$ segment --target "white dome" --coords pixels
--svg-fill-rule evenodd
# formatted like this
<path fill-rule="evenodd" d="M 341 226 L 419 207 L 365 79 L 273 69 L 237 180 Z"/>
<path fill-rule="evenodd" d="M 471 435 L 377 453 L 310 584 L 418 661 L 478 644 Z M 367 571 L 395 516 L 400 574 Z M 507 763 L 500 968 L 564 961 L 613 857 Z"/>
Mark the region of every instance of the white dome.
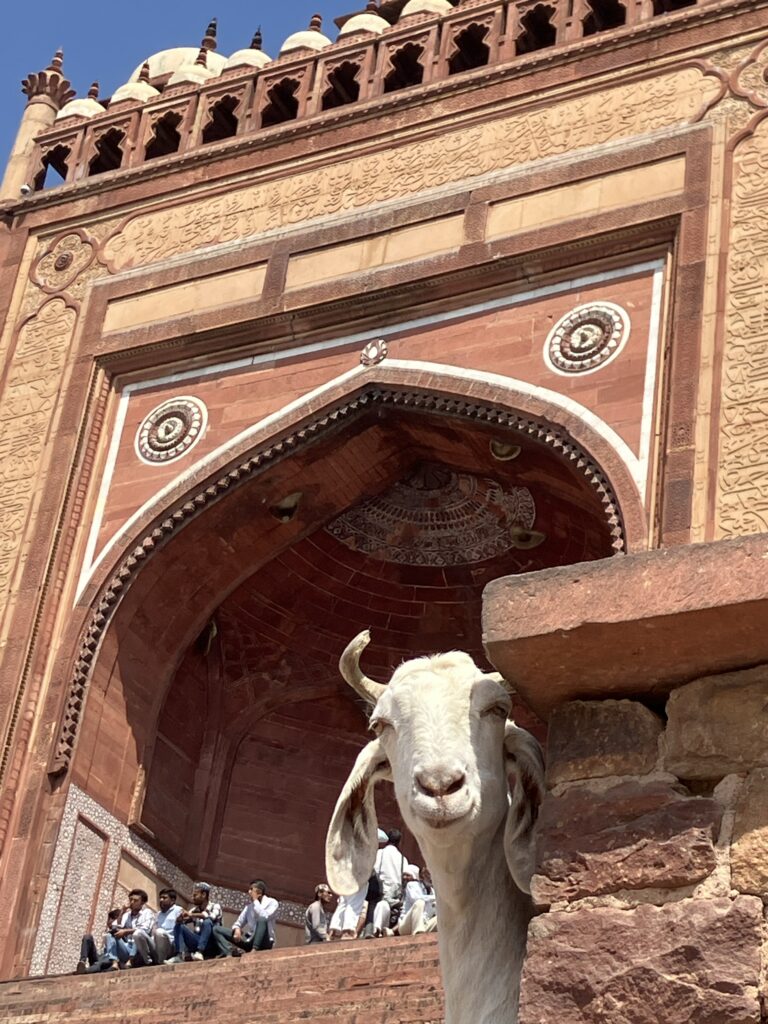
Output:
<path fill-rule="evenodd" d="M 418 14 L 424 14 L 443 15 L 452 11 L 453 7 L 449 0 L 408 0 L 400 15 L 401 19 L 408 16 Z"/>
<path fill-rule="evenodd" d="M 178 71 L 183 67 L 194 64 L 199 54 L 199 47 L 180 47 L 161 51 L 149 57 L 149 69 L 150 79 L 156 79 Z M 207 69 L 215 75 L 219 74 L 226 65 L 226 58 L 212 50 L 207 50 Z M 139 80 L 144 61 L 131 75 L 129 81 L 134 82 Z"/>
<path fill-rule="evenodd" d="M 254 67 L 258 69 L 263 67 L 273 59 L 261 50 L 253 48 L 246 48 L 235 52 L 226 61 L 225 68 L 229 69 L 234 67 L 247 66 Z"/>
<path fill-rule="evenodd" d="M 322 17 L 317 14 L 312 16 L 308 29 L 294 33 L 286 39 L 280 51 L 281 56 L 291 52 L 305 50 L 319 51 L 331 45 L 332 41 L 322 33 Z"/>
<path fill-rule="evenodd" d="M 204 50 L 197 52 L 195 61 L 189 62 L 173 73 L 168 81 L 168 87 L 181 84 L 201 84 L 220 73 L 212 70 L 208 66 L 209 53 Z M 198 58 L 202 52 L 205 59 L 205 63 L 198 63 Z"/>
<path fill-rule="evenodd" d="M 390 27 L 389 23 L 380 15 L 367 11 L 353 16 L 346 21 L 339 32 L 339 38 L 358 33 L 362 33 L 379 34 Z"/>
<path fill-rule="evenodd" d="M 78 99 L 74 99 L 65 104 L 58 112 L 55 119 L 60 120 L 70 117 L 78 117 L 86 119 L 105 113 L 105 109 L 99 102 L 89 97 Z"/>
<path fill-rule="evenodd" d="M 129 100 L 144 103 L 159 95 L 159 91 L 148 83 L 140 81 L 131 81 L 119 87 L 112 96 L 110 101 L 110 105 Z"/>

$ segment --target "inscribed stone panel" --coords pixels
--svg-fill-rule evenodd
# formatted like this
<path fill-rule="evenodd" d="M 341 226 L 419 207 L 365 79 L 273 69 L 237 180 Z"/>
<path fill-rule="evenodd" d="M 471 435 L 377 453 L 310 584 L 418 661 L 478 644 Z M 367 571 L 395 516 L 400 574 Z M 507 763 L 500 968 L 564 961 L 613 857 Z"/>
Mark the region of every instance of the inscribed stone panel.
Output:
<path fill-rule="evenodd" d="M 207 246 L 255 236 L 263 232 L 388 201 L 401 200 L 423 191 L 580 149 L 605 144 L 693 120 L 717 94 L 721 83 L 713 77 L 705 77 L 699 69 L 690 67 L 654 78 L 609 87 L 600 92 L 555 102 L 542 109 L 515 112 L 491 122 L 447 131 L 436 138 L 393 145 L 385 151 L 310 170 L 273 184 L 259 183 L 222 195 L 137 215 L 105 243 L 103 255 L 115 271 L 144 265 Z"/>
<path fill-rule="evenodd" d="M 718 537 L 729 537 L 768 531 L 768 121 L 763 120 L 752 135 L 737 147 L 734 156 L 734 182 L 727 282 L 726 336 L 721 387 L 720 449 L 717 508 Z"/>

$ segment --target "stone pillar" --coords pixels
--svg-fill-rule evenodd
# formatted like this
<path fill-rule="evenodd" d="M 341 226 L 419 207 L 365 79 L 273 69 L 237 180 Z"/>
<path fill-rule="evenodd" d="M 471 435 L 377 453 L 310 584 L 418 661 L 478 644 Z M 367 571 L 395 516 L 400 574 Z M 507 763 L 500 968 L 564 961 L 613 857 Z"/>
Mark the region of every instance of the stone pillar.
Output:
<path fill-rule="evenodd" d="M 18 199 L 25 184 L 32 185 L 32 181 L 39 169 L 39 148 L 36 142 L 37 137 L 53 125 L 58 110 L 75 95 L 68 80 L 62 74 L 63 52 L 58 50 L 49 67 L 43 71 L 31 74 L 22 82 L 22 89 L 28 100 L 11 153 L 0 190 L 0 201 Z"/>
<path fill-rule="evenodd" d="M 635 700 L 574 700 L 559 707 L 550 717 L 548 791 L 539 816 L 537 869 L 531 888 L 539 912 L 530 925 L 521 989 L 519 1024 L 603 1024 L 607 1021 L 660 1024 L 694 1021 L 740 1024 L 760 1021 L 766 965 L 766 901 L 768 875 L 768 665 L 754 669 L 702 678 L 673 691 L 666 702 L 666 720 Z"/>

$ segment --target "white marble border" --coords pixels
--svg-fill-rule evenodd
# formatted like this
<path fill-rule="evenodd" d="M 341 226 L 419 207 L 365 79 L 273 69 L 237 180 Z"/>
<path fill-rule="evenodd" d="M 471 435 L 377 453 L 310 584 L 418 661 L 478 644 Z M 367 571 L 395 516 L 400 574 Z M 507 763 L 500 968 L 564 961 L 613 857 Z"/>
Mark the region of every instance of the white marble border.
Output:
<path fill-rule="evenodd" d="M 187 478 L 214 463 L 231 447 L 267 427 L 275 419 L 368 371 L 365 367 L 357 366 L 252 425 L 206 456 L 186 468 L 127 519 L 96 556 L 96 547 L 121 441 L 131 395 L 153 388 L 197 380 L 216 374 L 225 374 L 266 363 L 273 364 L 358 343 L 363 346 L 376 339 L 389 337 L 405 331 L 448 322 L 470 315 L 518 305 L 536 299 L 598 284 L 605 284 L 648 271 L 653 271 L 653 292 L 645 393 L 643 403 L 640 457 L 636 456 L 618 434 L 593 412 L 556 392 L 499 374 L 411 360 L 387 360 L 387 366 L 419 367 L 468 379 L 485 380 L 541 396 L 583 418 L 609 442 L 626 464 L 642 496 L 646 491 L 650 437 L 645 437 L 652 425 L 661 298 L 665 261 L 658 259 L 612 270 L 570 279 L 484 302 L 367 331 L 206 367 L 193 369 L 127 385 L 121 392 L 109 451 L 100 486 L 75 599 L 77 603 L 94 572 L 126 535 L 148 507 L 183 484 Z"/>
<path fill-rule="evenodd" d="M 121 857 L 125 853 L 182 893 L 191 893 L 194 880 L 154 849 L 73 783 L 69 789 L 55 849 L 44 902 L 37 928 L 37 937 L 31 960 L 30 975 L 70 973 L 76 963 L 79 950 L 59 949 L 55 942 L 57 916 L 64 886 L 78 819 L 82 817 L 106 836 L 107 847 L 102 877 L 95 904 L 95 921 L 102 921 L 113 904 Z M 213 886 L 211 896 L 227 910 L 238 913 L 247 900 L 246 892 Z M 304 924 L 305 906 L 281 900 L 277 922 L 292 925 Z M 67 899 L 85 900 L 89 906 L 94 904 L 94 893 L 67 893 Z"/>

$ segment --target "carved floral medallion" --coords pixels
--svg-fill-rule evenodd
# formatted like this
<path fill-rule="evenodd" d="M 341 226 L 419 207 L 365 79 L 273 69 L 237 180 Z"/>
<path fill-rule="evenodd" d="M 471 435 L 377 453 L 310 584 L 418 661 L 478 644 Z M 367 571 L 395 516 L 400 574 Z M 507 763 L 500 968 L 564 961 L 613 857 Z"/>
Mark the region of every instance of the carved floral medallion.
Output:
<path fill-rule="evenodd" d="M 31 272 L 32 279 L 46 291 L 52 293 L 59 292 L 67 288 L 83 270 L 91 264 L 95 255 L 94 245 L 82 230 L 71 231 L 52 240 L 46 249 L 33 265 Z"/>
<path fill-rule="evenodd" d="M 137 432 L 135 444 L 138 456 L 144 461 L 155 464 L 168 462 L 179 458 L 192 448 L 201 438 L 207 424 L 207 408 L 198 398 L 182 396 L 167 401 L 158 406 L 144 419 Z"/>
<path fill-rule="evenodd" d="M 561 318 L 550 331 L 544 346 L 544 359 L 549 369 L 562 374 L 575 374 L 593 372 L 605 365 L 617 356 L 629 338 L 630 330 L 630 319 L 625 310 L 614 303 L 600 302 L 577 307 Z"/>

